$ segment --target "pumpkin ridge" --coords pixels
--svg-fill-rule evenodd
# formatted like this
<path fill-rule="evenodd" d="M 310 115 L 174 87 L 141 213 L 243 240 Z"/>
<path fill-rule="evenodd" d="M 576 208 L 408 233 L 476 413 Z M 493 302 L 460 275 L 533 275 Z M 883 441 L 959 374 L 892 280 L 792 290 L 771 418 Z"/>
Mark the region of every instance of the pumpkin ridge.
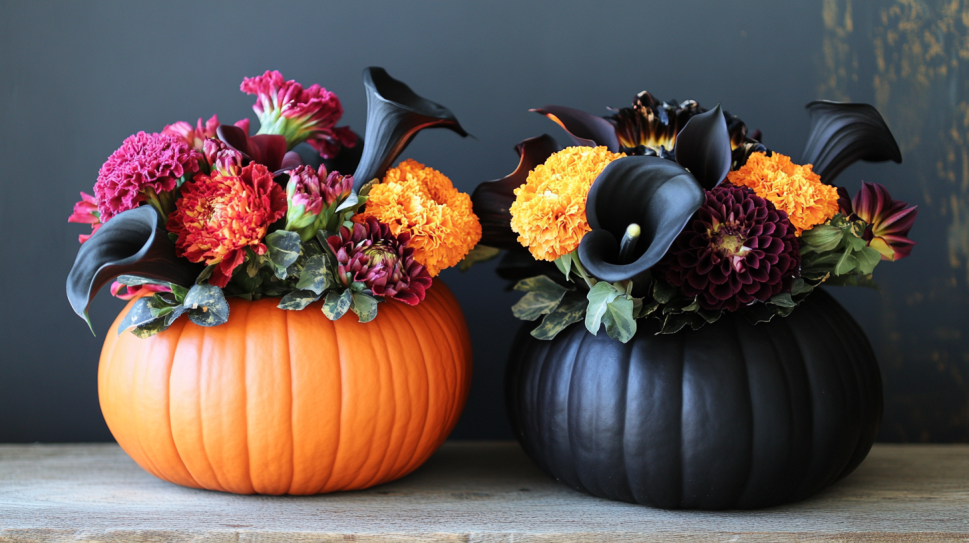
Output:
<path fill-rule="evenodd" d="M 448 308 L 447 300 L 436 295 L 430 300 L 434 303 L 428 305 L 425 315 L 429 314 L 437 327 L 435 335 L 443 336 L 448 347 L 450 366 L 447 360 L 442 360 L 441 366 L 448 388 L 458 390 L 458 375 L 460 371 L 456 364 L 458 355 L 448 330 L 456 328 L 455 323 L 447 318 Z M 454 411 L 459 398 L 452 394 L 447 394 L 447 405 L 445 409 L 446 421 L 442 428 L 448 428 L 453 423 Z M 437 447 L 446 439 L 447 434 L 442 432 L 443 435 L 437 437 Z M 447 369 L 451 370 L 450 376 Z M 441 313 L 446 314 L 443 318 Z"/>
<path fill-rule="evenodd" d="M 344 442 L 343 435 L 344 428 L 343 421 L 344 403 L 346 399 L 344 384 L 344 363 L 342 351 L 340 347 L 340 335 L 335 322 L 330 321 L 333 329 L 334 341 L 334 347 L 338 362 L 336 366 L 339 370 L 340 392 L 340 401 L 336 402 L 339 407 L 339 412 L 336 418 L 338 427 L 336 433 L 336 445 L 334 449 L 332 465 L 322 487 L 322 491 L 326 492 L 335 490 L 329 487 L 338 463 L 340 456 L 340 449 Z"/>
<path fill-rule="evenodd" d="M 379 468 L 366 476 L 367 470 L 363 469 L 368 465 L 367 461 L 371 456 L 378 432 L 382 404 L 381 397 L 381 362 L 376 355 L 376 350 L 373 343 L 374 336 L 372 327 L 366 326 L 361 329 L 366 336 L 367 340 L 364 344 L 370 348 L 369 359 L 375 362 L 376 370 L 376 378 L 371 379 L 370 383 L 374 386 L 373 396 L 375 408 L 375 412 L 370 425 L 370 433 L 368 439 L 364 440 L 367 446 L 367 451 L 363 456 L 365 460 L 358 474 L 345 485 L 341 490 L 353 488 L 366 488 L 370 485 L 364 483 L 364 478 L 369 477 L 366 482 L 372 482 L 379 473 Z"/>
<path fill-rule="evenodd" d="M 738 320 L 734 319 L 731 323 L 734 332 L 732 337 L 739 338 L 736 342 L 742 358 L 740 366 L 744 372 L 746 388 L 746 394 L 743 395 L 747 401 L 749 415 L 748 422 L 750 430 L 749 454 L 746 455 L 746 473 L 742 479 L 743 483 L 739 487 L 739 492 L 731 499 L 731 503 L 740 503 L 746 492 L 747 487 L 750 482 L 753 469 L 752 463 L 757 445 L 757 425 L 755 420 L 756 414 L 753 403 L 753 387 L 751 383 L 752 379 L 748 353 L 745 349 L 745 342 L 742 338 L 742 331 Z"/>
<path fill-rule="evenodd" d="M 398 406 L 398 388 L 394 377 L 401 372 L 395 373 L 394 362 L 389 355 L 391 347 L 387 340 L 388 334 L 393 334 L 395 347 L 401 348 L 402 342 L 399 331 L 400 321 L 407 321 L 400 307 L 395 304 L 388 303 L 388 319 L 392 320 L 394 324 L 385 331 L 383 327 L 379 328 L 388 355 L 387 359 L 390 370 L 394 397 L 394 418 L 395 422 L 387 448 L 387 453 L 381 463 L 379 473 L 383 473 L 383 480 L 392 480 L 394 476 L 405 464 L 400 460 L 406 441 L 406 435 L 398 435 L 407 431 L 401 427 L 406 427 L 406 422 L 402 425 L 397 424 L 401 415 Z M 405 403 L 409 403 L 410 393 L 405 370 L 403 382 L 403 392 Z M 397 442 L 395 447 L 395 438 Z"/>
<path fill-rule="evenodd" d="M 143 442 L 141 418 L 140 391 L 140 386 L 143 382 L 146 369 L 145 358 L 151 359 L 151 353 L 145 354 L 146 345 L 142 342 L 138 342 L 134 358 L 134 363 L 130 370 L 130 376 L 131 382 L 127 383 L 127 389 L 136 399 L 136 404 L 129 406 L 129 415 L 136 430 L 133 435 L 133 444 L 138 450 L 140 459 L 148 465 L 144 468 L 158 478 L 161 472 L 155 464 Z"/>
<path fill-rule="evenodd" d="M 424 452 L 427 447 L 423 446 L 428 429 L 428 422 L 430 418 L 431 406 L 433 399 L 432 391 L 433 389 L 428 367 L 432 360 L 427 355 L 424 343 L 421 338 L 420 333 L 414 325 L 414 319 L 404 319 L 411 332 L 415 337 L 420 348 L 422 357 L 425 362 L 422 366 L 424 373 L 428 396 L 427 409 L 424 414 L 421 433 L 417 440 L 417 444 L 409 459 L 399 473 L 398 477 L 401 477 L 411 472 L 422 463 L 421 456 L 424 456 Z M 419 311 L 415 311 L 424 325 L 427 325 Z M 428 301 L 426 297 L 424 302 Z"/>
<path fill-rule="evenodd" d="M 572 414 L 573 390 L 572 383 L 580 381 L 576 378 L 577 364 L 579 355 L 583 352 L 583 348 L 589 335 L 583 334 L 575 350 L 575 354 L 568 358 L 571 362 L 570 376 L 566 394 L 566 399 L 565 422 L 568 432 L 568 437 L 569 445 L 568 449 L 570 464 L 574 465 L 575 454 L 574 449 L 572 424 L 573 420 Z M 577 470 L 571 469 L 575 486 L 578 490 L 589 493 L 588 488 L 581 482 L 581 477 Z"/>
<path fill-rule="evenodd" d="M 629 472 L 627 468 L 626 447 L 626 428 L 628 408 L 628 386 L 631 362 L 628 353 L 632 347 L 631 343 L 623 344 L 624 358 L 625 363 L 620 381 L 622 384 L 622 401 L 621 403 L 623 411 L 621 419 L 621 430 L 622 442 L 619 448 L 621 459 L 621 467 L 623 476 L 623 482 L 629 495 L 634 498 L 633 487 L 629 478 Z"/>
<path fill-rule="evenodd" d="M 816 409 L 814 396 L 815 388 L 808 366 L 808 362 L 804 352 L 804 347 L 794 327 L 790 327 L 788 323 L 784 321 L 796 346 L 796 351 L 799 355 L 799 360 L 805 375 L 804 381 L 807 393 L 806 397 L 808 402 L 811 439 L 808 444 L 804 467 L 800 480 L 796 485 L 792 485 L 790 497 L 793 501 L 804 497 L 810 493 L 805 493 L 803 489 L 807 485 L 811 467 L 815 459 L 815 440 L 814 436 L 815 428 Z"/>
<path fill-rule="evenodd" d="M 293 362 L 292 335 L 290 325 L 290 311 L 284 311 L 283 317 L 285 321 L 287 353 L 287 358 L 289 362 L 290 384 L 290 432 L 291 452 L 290 459 L 292 467 L 286 494 L 292 494 L 297 475 L 296 462 L 295 416 L 296 407 L 295 403 L 296 399 L 295 386 L 296 374 L 293 369 Z"/>
<path fill-rule="evenodd" d="M 368 488 L 384 481 L 388 470 L 386 466 L 390 450 L 393 445 L 394 435 L 397 429 L 397 396 L 396 385 L 394 379 L 394 372 L 393 363 L 390 358 L 389 348 L 386 336 L 382 327 L 376 327 L 376 333 L 380 335 L 383 356 L 378 357 L 387 367 L 390 377 L 391 388 L 390 386 L 391 401 L 387 402 L 391 407 L 393 411 L 394 424 L 391 427 L 391 433 L 387 440 L 387 444 L 383 449 L 383 453 L 381 459 L 369 480 L 364 484 L 364 488 Z M 387 316 L 387 320 L 394 320 L 392 314 Z M 371 338 L 374 334 L 370 329 Z M 390 327 L 392 331 L 395 327 Z"/>
<path fill-rule="evenodd" d="M 183 335 L 186 327 L 186 322 L 183 320 L 174 324 L 165 331 L 172 335 L 177 332 L 177 336 L 172 339 L 171 359 L 167 361 L 167 371 L 168 375 L 165 381 L 166 389 L 165 397 L 166 401 L 166 416 L 168 420 L 168 428 L 167 437 L 170 441 L 174 453 L 173 457 L 177 460 L 182 472 L 190 479 L 192 484 L 197 488 L 202 488 L 201 486 L 188 469 L 176 445 L 172 426 L 171 407 L 172 403 L 171 388 L 171 378 L 174 365 L 175 353 Z"/>

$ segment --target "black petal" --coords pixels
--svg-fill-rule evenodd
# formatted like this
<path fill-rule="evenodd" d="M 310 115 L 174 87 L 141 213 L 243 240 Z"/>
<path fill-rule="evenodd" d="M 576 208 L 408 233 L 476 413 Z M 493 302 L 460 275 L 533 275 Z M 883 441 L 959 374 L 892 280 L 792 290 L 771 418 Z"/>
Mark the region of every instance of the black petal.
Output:
<path fill-rule="evenodd" d="M 547 160 L 549 156 L 559 150 L 559 146 L 551 136 L 546 134 L 539 137 L 526 139 L 516 145 L 515 150 L 520 156 L 520 163 L 513 172 L 504 178 L 479 184 L 472 194 L 473 211 L 478 217 L 482 227 L 481 245 L 505 249 L 515 249 L 522 248 L 510 226 L 511 217 L 509 209 L 515 200 L 514 190 L 524 184 L 530 171 Z"/>
<path fill-rule="evenodd" d="M 646 272 L 661 259 L 695 212 L 704 203 L 704 191 L 694 177 L 680 165 L 660 157 L 636 156 L 617 159 L 608 165 L 596 179 L 589 192 L 586 208 L 587 220 L 593 230 L 584 236 L 579 247 L 579 258 L 588 271 L 600 279 L 612 282 L 635 278 Z M 641 232 L 633 257 L 628 263 L 618 263 L 619 243 L 630 223 L 639 224 Z"/>
<path fill-rule="evenodd" d="M 719 104 L 714 109 L 694 116 L 690 119 L 676 138 L 674 153 L 677 163 L 689 170 L 703 188 L 709 190 L 714 188 L 725 179 L 732 162 L 730 137 L 724 115 Z"/>
<path fill-rule="evenodd" d="M 382 68 L 371 67 L 364 70 L 363 79 L 367 91 L 368 113 L 364 144 L 359 164 L 354 172 L 355 190 L 375 178 L 381 177 L 418 132 L 427 128 L 447 128 L 464 137 L 468 135 L 461 126 L 451 111 L 441 105 L 419 96 L 404 83 L 393 78 Z"/>
<path fill-rule="evenodd" d="M 279 135 L 258 135 L 250 137 L 245 131 L 238 127 L 231 125 L 220 125 L 217 129 L 217 137 L 231 148 L 239 152 L 247 159 L 262 165 L 274 172 L 281 169 L 287 150 L 286 137 Z"/>
<path fill-rule="evenodd" d="M 801 164 L 813 164 L 813 170 L 820 175 L 823 182 L 831 185 L 840 172 L 856 161 L 861 160 L 873 162 L 890 161 L 901 163 L 902 159 L 899 147 L 883 118 L 873 106 L 867 104 L 845 103 L 826 101 L 813 101 L 806 106 L 809 112 L 811 125 L 806 145 L 801 160 Z"/>
<path fill-rule="evenodd" d="M 81 246 L 67 280 L 67 296 L 76 313 L 90 323 L 87 314 L 90 301 L 104 285 L 121 275 L 131 275 L 190 287 L 202 270 L 203 265 L 193 264 L 183 258 L 176 257 L 174 245 L 169 239 L 157 212 L 151 206 L 143 206 L 118 214 L 106 223 Z"/>
<path fill-rule="evenodd" d="M 548 105 L 543 107 L 529 110 L 542 114 L 558 124 L 566 131 L 577 145 L 590 147 L 605 146 L 612 152 L 619 152 L 619 143 L 614 126 L 604 118 L 592 115 L 579 110 L 562 106 Z"/>

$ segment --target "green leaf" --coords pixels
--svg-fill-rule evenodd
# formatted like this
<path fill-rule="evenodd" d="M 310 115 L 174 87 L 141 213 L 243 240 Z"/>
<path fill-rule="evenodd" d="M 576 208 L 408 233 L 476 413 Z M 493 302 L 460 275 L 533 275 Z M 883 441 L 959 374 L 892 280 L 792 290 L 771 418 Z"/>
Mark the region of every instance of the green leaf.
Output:
<path fill-rule="evenodd" d="M 176 301 L 181 305 L 184 301 L 185 297 L 190 290 L 179 285 L 169 283 L 169 286 L 171 289 Z"/>
<path fill-rule="evenodd" d="M 670 313 L 664 318 L 662 327 L 657 334 L 672 334 L 678 332 L 687 326 L 694 330 L 698 329 L 706 323 L 705 319 L 696 313 Z"/>
<path fill-rule="evenodd" d="M 633 315 L 637 318 L 640 318 L 648 316 L 652 314 L 659 308 L 661 304 L 657 300 L 652 300 L 648 302 L 644 302 L 638 313 Z"/>
<path fill-rule="evenodd" d="M 339 212 L 352 207 L 359 203 L 359 198 L 356 192 L 351 191 L 347 199 L 342 202 L 334 211 Z M 369 186 L 368 188 L 368 194 L 369 192 Z"/>
<path fill-rule="evenodd" d="M 793 281 L 791 295 L 793 296 L 797 296 L 803 293 L 809 293 L 815 288 L 802 278 L 798 277 Z"/>
<path fill-rule="evenodd" d="M 849 273 L 857 267 L 858 261 L 850 252 L 846 251 L 839 260 L 834 270 L 834 275 L 843 275 Z"/>
<path fill-rule="evenodd" d="M 352 300 L 352 291 L 349 289 L 345 289 L 340 293 L 330 289 L 327 294 L 322 309 L 323 313 L 331 320 L 337 320 L 343 316 L 350 308 Z"/>
<path fill-rule="evenodd" d="M 797 305 L 792 298 L 791 293 L 783 292 L 773 296 L 768 302 L 780 307 L 789 308 L 793 308 Z"/>
<path fill-rule="evenodd" d="M 293 264 L 299 255 L 300 251 L 300 238 L 298 233 L 284 230 L 278 230 L 267 235 L 264 240 L 269 252 L 270 259 L 275 266 L 284 269 Z"/>
<path fill-rule="evenodd" d="M 669 283 L 657 279 L 654 284 L 653 291 L 653 298 L 661 304 L 667 304 L 677 293 L 677 288 Z"/>
<path fill-rule="evenodd" d="M 818 225 L 802 233 L 801 240 L 802 244 L 808 247 L 815 252 L 825 252 L 835 249 L 842 242 L 843 233 L 842 229 L 831 225 Z"/>
<path fill-rule="evenodd" d="M 139 286 L 149 284 L 169 286 L 171 283 L 161 280 L 157 280 L 131 275 L 121 275 L 114 280 L 123 285 L 130 286 Z"/>
<path fill-rule="evenodd" d="M 485 262 L 493 259 L 498 256 L 501 250 L 497 248 L 482 245 L 478 244 L 458 263 L 459 271 L 464 272 L 470 270 L 473 265 Z"/>
<path fill-rule="evenodd" d="M 874 269 L 881 261 L 881 254 L 875 249 L 865 246 L 855 255 L 859 262 L 855 273 L 862 275 L 870 275 Z"/>
<path fill-rule="evenodd" d="M 149 304 L 150 298 L 144 297 L 137 300 L 132 306 L 122 321 L 118 326 L 117 331 L 118 336 L 125 331 L 148 323 L 156 319 L 151 313 L 151 308 Z"/>
<path fill-rule="evenodd" d="M 613 301 L 623 293 L 610 283 L 604 281 L 600 281 L 591 288 L 587 295 L 589 303 L 585 320 L 585 324 L 588 331 L 594 335 L 598 332 L 609 303 Z"/>
<path fill-rule="evenodd" d="M 571 252 L 558 258 L 554 260 L 556 266 L 565 276 L 566 280 L 569 280 L 573 261 Z"/>
<path fill-rule="evenodd" d="M 185 297 L 183 304 L 189 311 L 189 319 L 194 323 L 201 326 L 215 326 L 227 322 L 229 315 L 229 306 L 220 288 L 211 284 L 194 285 Z"/>
<path fill-rule="evenodd" d="M 284 295 L 277 307 L 286 310 L 301 310 L 319 299 L 321 295 L 311 291 L 305 290 L 295 290 Z"/>
<path fill-rule="evenodd" d="M 551 340 L 560 332 L 572 324 L 583 320 L 588 306 L 588 299 L 580 293 L 570 293 L 560 302 L 556 308 L 546 315 L 540 325 L 531 331 L 531 335 L 540 340 Z"/>
<path fill-rule="evenodd" d="M 755 303 L 741 309 L 740 312 L 750 324 L 755 325 L 762 322 L 768 322 L 777 315 L 776 306 L 772 306 L 768 304 L 760 303 Z"/>
<path fill-rule="evenodd" d="M 526 295 L 511 308 L 513 313 L 518 319 L 533 321 L 543 314 L 547 314 L 555 308 L 569 290 L 554 282 L 545 275 L 521 280 L 514 286 L 515 290 L 526 291 Z"/>
<path fill-rule="evenodd" d="M 624 343 L 628 342 L 635 335 L 637 327 L 635 319 L 633 317 L 633 303 L 631 299 L 625 296 L 619 296 L 612 301 L 606 304 L 606 310 L 602 317 L 602 321 L 606 328 L 607 335 L 612 338 Z"/>
<path fill-rule="evenodd" d="M 327 257 L 321 253 L 308 258 L 304 267 L 300 275 L 296 286 L 298 289 L 309 290 L 318 295 L 333 287 L 337 284 L 328 268 Z"/>
<path fill-rule="evenodd" d="M 170 325 L 165 318 L 157 318 L 155 320 L 132 329 L 132 333 L 137 337 L 144 339 L 155 335 L 167 329 Z"/>
<path fill-rule="evenodd" d="M 716 322 L 723 315 L 723 310 L 709 310 L 700 308 L 696 313 L 701 317 L 709 324 Z"/>
<path fill-rule="evenodd" d="M 359 317 L 359 322 L 364 323 L 370 322 L 376 318 L 378 311 L 378 300 L 366 293 L 358 292 L 352 294 L 352 301 L 350 309 Z"/>

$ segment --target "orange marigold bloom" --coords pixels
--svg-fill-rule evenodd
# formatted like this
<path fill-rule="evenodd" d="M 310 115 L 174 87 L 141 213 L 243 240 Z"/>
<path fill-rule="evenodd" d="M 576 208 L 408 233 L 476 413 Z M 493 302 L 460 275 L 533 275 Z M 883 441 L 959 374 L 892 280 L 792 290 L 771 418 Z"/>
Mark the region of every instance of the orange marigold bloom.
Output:
<path fill-rule="evenodd" d="M 355 222 L 364 222 L 369 216 L 388 226 L 396 237 L 402 232 L 409 232 L 411 236 L 409 246 L 415 248 L 414 259 L 424 266 L 432 277 L 437 275 L 443 270 L 460 262 L 480 240 L 482 231 L 478 217 L 473 213 L 470 196 L 455 189 L 449 178 L 437 171 L 413 160 L 408 159 L 388 171 L 381 183 L 372 187 L 364 211 L 352 217 Z"/>
<path fill-rule="evenodd" d="M 266 254 L 267 248 L 262 242 L 270 225 L 284 216 L 287 208 L 286 193 L 273 180 L 272 174 L 262 165 L 251 163 L 241 170 L 240 176 L 217 174 L 211 177 L 200 174 L 181 188 L 181 197 L 176 204 L 176 210 L 169 216 L 167 226 L 169 231 L 177 235 L 176 254 L 194 262 L 203 262 L 207 265 L 217 265 L 208 281 L 212 284 L 223 288 L 227 285 L 235 268 L 244 261 L 246 247 L 250 248 L 258 255 Z"/>
<path fill-rule="evenodd" d="M 555 153 L 529 173 L 526 183 L 514 191 L 516 198 L 510 209 L 512 230 L 519 234 L 518 241 L 527 248 L 536 259 L 552 261 L 575 250 L 585 234 L 591 230 L 585 213 L 587 196 L 594 180 L 610 162 L 625 155 L 610 152 L 607 147 L 570 147 Z"/>
<path fill-rule="evenodd" d="M 819 175 L 813 172 L 812 165 L 798 165 L 793 163 L 789 157 L 775 152 L 769 158 L 764 152 L 752 153 L 746 164 L 738 170 L 729 172 L 727 179 L 733 185 L 750 187 L 758 196 L 768 199 L 779 209 L 785 211 L 798 236 L 804 231 L 831 219 L 839 210 L 837 189 L 821 182 Z"/>

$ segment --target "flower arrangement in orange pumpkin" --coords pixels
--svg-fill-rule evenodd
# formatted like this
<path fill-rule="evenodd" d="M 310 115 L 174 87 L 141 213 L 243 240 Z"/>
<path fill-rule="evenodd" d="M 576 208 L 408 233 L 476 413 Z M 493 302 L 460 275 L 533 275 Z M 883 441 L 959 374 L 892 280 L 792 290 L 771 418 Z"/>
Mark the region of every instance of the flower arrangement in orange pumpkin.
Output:
<path fill-rule="evenodd" d="M 411 160 L 390 167 L 418 130 L 440 126 L 467 136 L 451 112 L 422 98 L 378 67 L 364 71 L 369 106 L 366 139 L 361 152 L 357 135 L 347 127 L 336 126 L 344 112 L 338 96 L 316 84 L 306 88 L 274 71 L 242 80 L 241 91 L 256 96 L 255 110 L 261 125 L 256 135 L 249 135 L 249 119 L 222 126 L 216 116 L 195 123 L 177 122 L 156 133 L 141 132 L 126 139 L 101 168 L 92 196 L 83 192 L 68 221 L 92 225 L 92 233 L 78 237 L 82 244 L 68 280 L 68 296 L 76 312 L 87 320 L 87 307 L 97 291 L 112 280 L 111 293 L 125 300 L 141 296 L 119 327 L 144 338 L 159 333 L 184 314 L 197 325 L 218 326 L 229 318 L 226 296 L 250 300 L 279 296 L 279 309 L 300 310 L 321 299 L 322 311 L 333 321 L 353 311 L 361 323 L 375 319 L 379 302 L 389 298 L 413 306 L 422 302 L 436 275 L 464 259 L 482 236 L 469 196 L 456 190 L 446 175 Z"/>

